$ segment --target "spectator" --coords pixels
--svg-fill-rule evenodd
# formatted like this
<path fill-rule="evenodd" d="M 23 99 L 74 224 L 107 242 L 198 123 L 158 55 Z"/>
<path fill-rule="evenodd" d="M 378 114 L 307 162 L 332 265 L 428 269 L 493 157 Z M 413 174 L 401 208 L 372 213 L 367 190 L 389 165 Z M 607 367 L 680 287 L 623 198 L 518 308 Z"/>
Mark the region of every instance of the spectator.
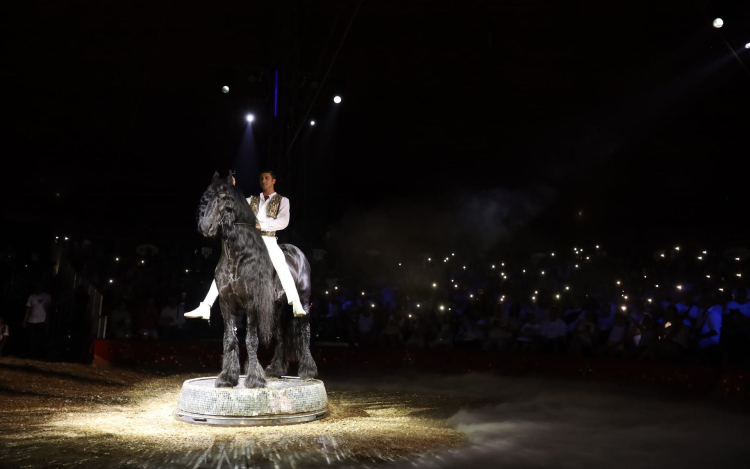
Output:
<path fill-rule="evenodd" d="M 557 308 L 551 308 L 549 314 L 549 320 L 542 324 L 541 333 L 544 349 L 548 352 L 558 353 L 559 351 L 564 350 L 567 331 L 567 326 L 563 320 L 559 317 L 559 313 Z"/>
<path fill-rule="evenodd" d="M 516 349 L 525 352 L 536 352 L 538 339 L 541 333 L 541 328 L 536 319 L 536 314 L 533 312 L 528 312 L 526 316 L 526 321 L 520 329 L 516 341 Z"/>
<path fill-rule="evenodd" d="M 162 330 L 163 337 L 174 340 L 183 338 L 184 322 L 185 324 L 184 312 L 183 308 L 178 304 L 176 296 L 170 296 L 168 299 L 168 303 L 161 311 L 159 324 Z M 243 323 L 241 314 L 238 325 L 238 329 L 242 328 Z"/>
<path fill-rule="evenodd" d="M 113 335 L 117 338 L 132 338 L 132 316 L 125 302 L 120 302 L 117 308 L 112 311 L 110 315 L 110 324 Z"/>
<path fill-rule="evenodd" d="M 158 337 L 157 329 L 159 312 L 156 307 L 155 301 L 153 298 L 149 298 L 144 306 L 140 308 L 137 312 L 135 320 L 135 326 L 137 330 L 138 337 L 144 339 L 157 339 Z"/>
<path fill-rule="evenodd" d="M 460 327 L 455 340 L 454 345 L 456 348 L 475 349 L 481 349 L 481 333 L 475 323 L 470 317 L 465 315 L 462 318 Z"/>
<path fill-rule="evenodd" d="M 9 331 L 9 326 L 4 322 L 4 318 L 0 315 L 0 357 L 4 356 L 4 351 L 9 341 L 10 336 Z"/>
<path fill-rule="evenodd" d="M 46 344 L 45 343 L 48 330 L 49 321 L 48 315 L 51 309 L 52 299 L 50 295 L 45 290 L 42 283 L 38 283 L 33 294 L 28 299 L 26 305 L 26 311 L 22 327 L 27 328 L 28 334 L 30 355 L 35 358 L 39 358 L 43 355 Z"/>
<path fill-rule="evenodd" d="M 628 315 L 619 312 L 615 314 L 614 322 L 607 344 L 607 352 L 610 354 L 621 354 L 624 350 L 625 345 L 629 328 L 629 324 Z"/>
<path fill-rule="evenodd" d="M 419 322 L 413 330 L 405 344 L 406 348 L 414 349 L 419 348 L 424 348 L 425 344 L 425 339 L 423 331 L 423 328 Z"/>
<path fill-rule="evenodd" d="M 509 349 L 512 339 L 512 335 L 509 324 L 510 320 L 507 316 L 500 318 L 493 318 L 491 322 L 491 326 L 488 333 L 487 346 L 486 348 L 491 351 L 498 351 L 503 352 Z"/>
<path fill-rule="evenodd" d="M 435 339 L 430 345 L 433 348 L 451 348 L 453 345 L 453 335 L 449 323 L 443 322 L 440 327 L 437 337 Z"/>
<path fill-rule="evenodd" d="M 357 317 L 357 342 L 361 345 L 370 345 L 372 341 L 375 322 L 375 317 L 371 308 L 364 308 Z"/>
<path fill-rule="evenodd" d="M 720 303 L 716 303 L 706 311 L 700 319 L 699 332 L 697 340 L 698 345 L 703 351 L 705 358 L 713 362 L 717 361 L 717 356 L 721 335 L 722 319 L 723 307 Z"/>
<path fill-rule="evenodd" d="M 381 347 L 388 348 L 398 348 L 401 346 L 402 340 L 400 328 L 395 318 L 391 317 L 386 326 L 380 334 L 378 338 L 378 342 Z"/>
<path fill-rule="evenodd" d="M 596 312 L 591 309 L 585 309 L 583 317 L 577 324 L 572 334 L 570 345 L 571 352 L 576 354 L 591 355 L 596 347 L 599 336 Z"/>

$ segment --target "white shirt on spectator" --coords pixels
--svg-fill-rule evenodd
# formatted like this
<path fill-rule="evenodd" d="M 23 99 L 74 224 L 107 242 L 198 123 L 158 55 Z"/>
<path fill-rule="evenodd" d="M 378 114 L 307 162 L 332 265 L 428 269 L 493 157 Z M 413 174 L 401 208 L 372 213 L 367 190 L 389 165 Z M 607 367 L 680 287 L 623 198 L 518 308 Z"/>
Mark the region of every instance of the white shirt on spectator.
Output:
<path fill-rule="evenodd" d="M 374 314 L 367 315 L 361 312 L 358 319 L 358 329 L 360 333 L 368 333 L 372 331 L 374 323 Z"/>
<path fill-rule="evenodd" d="M 566 336 L 567 332 L 567 327 L 565 323 L 562 319 L 558 318 L 557 320 L 553 321 L 546 321 L 542 324 L 541 331 L 541 335 L 545 338 L 550 339 L 554 339 Z"/>
<path fill-rule="evenodd" d="M 27 301 L 26 306 L 31 308 L 31 312 L 28 319 L 28 323 L 42 323 L 46 321 L 46 308 L 50 306 L 51 302 L 51 297 L 48 293 L 44 292 L 39 294 L 35 293 L 30 296 Z"/>
<path fill-rule="evenodd" d="M 715 330 L 716 335 L 698 340 L 699 345 L 703 348 L 719 344 L 721 331 L 722 319 L 722 305 L 715 305 L 706 312 L 707 317 L 705 319 L 701 331 L 701 336 Z"/>
<path fill-rule="evenodd" d="M 610 333 L 608 340 L 608 344 L 618 344 L 624 340 L 626 331 L 626 327 L 622 325 L 614 325 Z"/>
<path fill-rule="evenodd" d="M 290 206 L 289 201 L 286 197 L 282 197 L 277 216 L 275 219 L 267 216 L 267 207 L 268 201 L 276 194 L 275 192 L 267 197 L 266 197 L 261 193 L 259 197 L 258 213 L 256 214 L 256 218 L 261 228 L 261 231 L 270 231 L 274 232 L 283 230 L 288 226 L 290 217 Z M 248 197 L 246 202 L 250 203 L 250 198 Z"/>

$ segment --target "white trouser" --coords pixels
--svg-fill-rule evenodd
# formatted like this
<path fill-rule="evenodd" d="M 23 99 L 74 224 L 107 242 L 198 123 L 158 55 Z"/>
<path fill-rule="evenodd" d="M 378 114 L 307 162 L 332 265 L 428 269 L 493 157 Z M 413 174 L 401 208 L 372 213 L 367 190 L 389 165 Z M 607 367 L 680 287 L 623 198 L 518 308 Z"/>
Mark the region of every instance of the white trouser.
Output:
<path fill-rule="evenodd" d="M 300 301 L 294 280 L 289 269 L 284 253 L 280 248 L 275 237 L 261 236 L 265 243 L 272 262 L 288 300 L 288 304 L 292 304 Z"/>

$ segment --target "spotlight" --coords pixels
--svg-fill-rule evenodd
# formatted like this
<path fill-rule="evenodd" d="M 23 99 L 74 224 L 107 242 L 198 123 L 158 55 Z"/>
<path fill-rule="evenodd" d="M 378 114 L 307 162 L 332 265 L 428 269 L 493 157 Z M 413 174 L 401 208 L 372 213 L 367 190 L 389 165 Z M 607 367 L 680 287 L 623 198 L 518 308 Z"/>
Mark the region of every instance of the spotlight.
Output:
<path fill-rule="evenodd" d="M 248 123 L 252 123 L 254 120 L 254 115 L 252 114 L 247 114 L 246 117 L 246 119 Z"/>
<path fill-rule="evenodd" d="M 713 20 L 713 26 L 718 29 L 722 27 L 724 23 L 722 19 L 721 18 L 717 18 Z"/>
<path fill-rule="evenodd" d="M 311 120 L 310 123 L 311 126 L 314 126 L 315 125 L 315 121 L 313 120 Z"/>
<path fill-rule="evenodd" d="M 325 291 L 325 294 L 327 295 L 330 293 L 327 291 Z"/>
<path fill-rule="evenodd" d="M 119 261 L 119 257 L 117 257 L 116 256 L 115 261 Z"/>
<path fill-rule="evenodd" d="M 745 46 L 746 49 L 750 49 L 750 43 L 747 43 Z"/>
<path fill-rule="evenodd" d="M 341 103 L 341 97 L 337 95 L 333 99 L 334 103 L 338 104 Z"/>
<path fill-rule="evenodd" d="M 111 284 L 115 281 L 112 279 L 110 279 L 109 282 Z"/>
<path fill-rule="evenodd" d="M 227 93 L 229 92 L 229 87 L 227 86 L 223 86 L 221 90 L 222 90 L 222 92 L 226 94 Z"/>

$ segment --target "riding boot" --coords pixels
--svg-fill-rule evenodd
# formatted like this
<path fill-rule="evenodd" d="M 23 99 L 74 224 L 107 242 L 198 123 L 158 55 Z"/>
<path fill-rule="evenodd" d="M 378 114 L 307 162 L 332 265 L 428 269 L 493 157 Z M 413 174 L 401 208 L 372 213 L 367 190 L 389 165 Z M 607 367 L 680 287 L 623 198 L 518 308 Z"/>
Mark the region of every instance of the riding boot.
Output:
<path fill-rule="evenodd" d="M 299 299 L 295 299 L 292 301 L 293 313 L 295 317 L 301 317 L 306 315 L 307 314 L 302 305 Z"/>
<path fill-rule="evenodd" d="M 217 285 L 215 280 L 213 280 L 211 286 L 207 295 L 205 299 L 200 303 L 199 307 L 192 311 L 184 313 L 185 318 L 199 318 L 209 320 L 210 316 L 211 308 L 219 294 Z"/>

